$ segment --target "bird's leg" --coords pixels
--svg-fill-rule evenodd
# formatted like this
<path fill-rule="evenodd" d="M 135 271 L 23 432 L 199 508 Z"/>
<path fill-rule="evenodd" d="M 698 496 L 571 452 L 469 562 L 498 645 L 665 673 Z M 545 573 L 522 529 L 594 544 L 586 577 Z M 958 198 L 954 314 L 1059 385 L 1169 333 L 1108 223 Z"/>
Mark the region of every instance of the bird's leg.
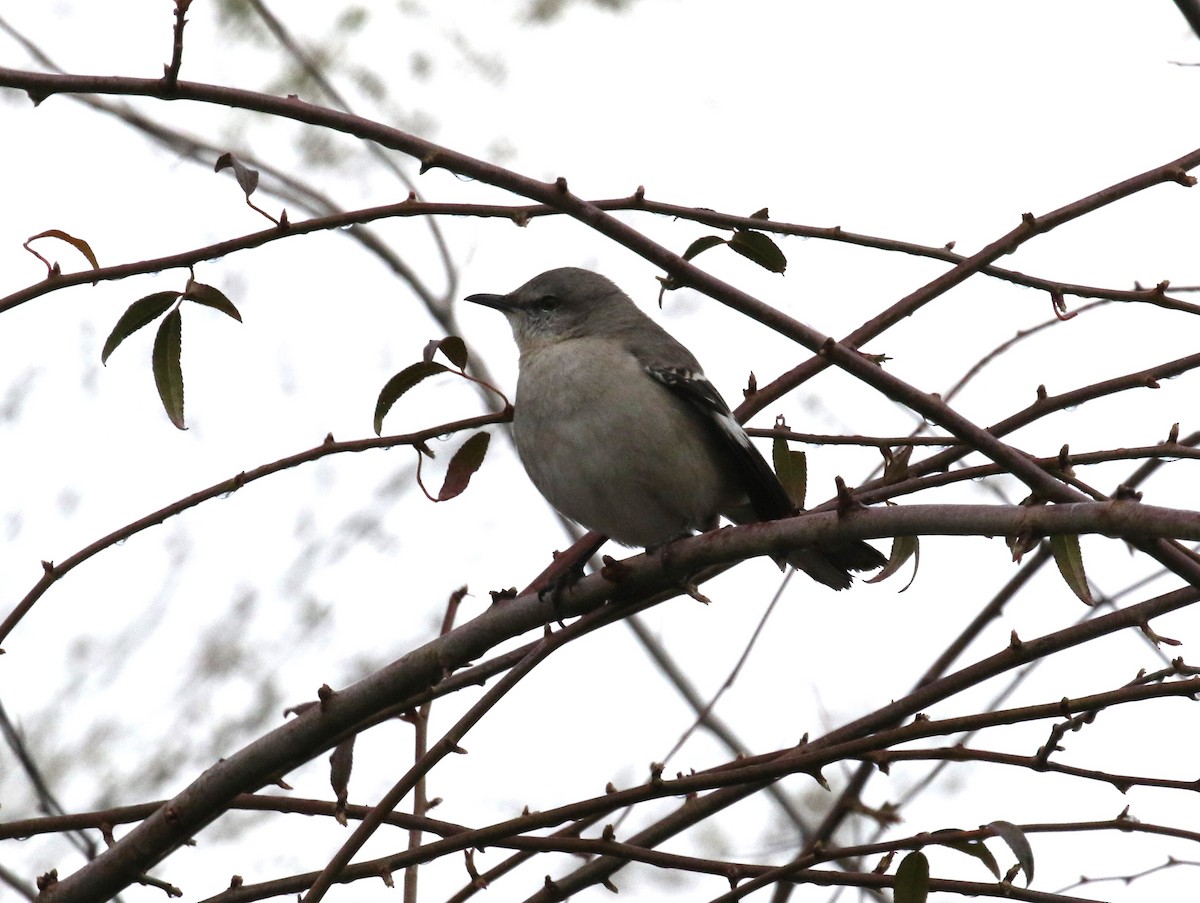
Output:
<path fill-rule="evenodd" d="M 685 532 L 671 538 L 661 545 L 651 549 L 647 549 L 647 554 L 656 554 L 665 573 L 669 573 L 674 569 L 671 560 L 671 548 L 676 541 L 694 535 L 689 532 Z M 686 575 L 683 579 L 675 581 L 676 585 L 685 593 L 692 598 L 706 605 L 711 604 L 711 600 L 700 592 L 697 585 L 690 575 Z"/>
<path fill-rule="evenodd" d="M 540 602 L 550 600 L 555 610 L 557 619 L 562 627 L 562 615 L 560 604 L 562 592 L 584 576 L 584 564 L 605 541 L 605 537 L 589 532 L 564 552 L 553 552 L 553 562 L 532 581 L 522 594 L 536 591 Z"/>

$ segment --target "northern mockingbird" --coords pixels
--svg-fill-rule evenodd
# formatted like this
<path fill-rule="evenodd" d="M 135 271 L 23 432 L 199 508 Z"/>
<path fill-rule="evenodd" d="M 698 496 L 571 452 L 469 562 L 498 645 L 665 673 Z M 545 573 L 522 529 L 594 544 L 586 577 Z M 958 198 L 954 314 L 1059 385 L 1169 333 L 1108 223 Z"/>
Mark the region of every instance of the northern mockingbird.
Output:
<path fill-rule="evenodd" d="M 509 320 L 520 355 L 513 428 L 517 452 L 533 484 L 562 515 L 625 545 L 653 549 L 679 537 L 714 528 L 722 515 L 739 524 L 781 518 L 796 512 L 787 493 L 690 352 L 643 312 L 610 280 L 586 269 L 560 268 L 543 273 L 507 295 L 475 294 L 465 299 L 501 311 Z M 851 586 L 850 572 L 882 567 L 886 557 L 868 544 L 856 541 L 816 546 L 789 554 L 787 561 L 836 591 Z"/>

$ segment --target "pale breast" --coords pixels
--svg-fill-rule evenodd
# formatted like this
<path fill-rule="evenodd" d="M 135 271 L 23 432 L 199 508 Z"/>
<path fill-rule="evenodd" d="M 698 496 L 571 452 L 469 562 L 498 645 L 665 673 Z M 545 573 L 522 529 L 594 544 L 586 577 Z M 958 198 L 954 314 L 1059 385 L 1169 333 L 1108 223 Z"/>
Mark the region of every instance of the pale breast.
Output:
<path fill-rule="evenodd" d="M 517 450 L 532 482 L 562 515 L 628 546 L 655 547 L 677 536 L 714 526 L 719 511 L 740 499 L 742 490 L 731 484 L 717 445 L 699 414 L 646 374 L 631 355 L 609 352 L 598 339 L 575 339 L 538 350 L 522 359 L 513 424 Z M 587 399 L 586 404 L 567 404 L 566 399 Z"/>

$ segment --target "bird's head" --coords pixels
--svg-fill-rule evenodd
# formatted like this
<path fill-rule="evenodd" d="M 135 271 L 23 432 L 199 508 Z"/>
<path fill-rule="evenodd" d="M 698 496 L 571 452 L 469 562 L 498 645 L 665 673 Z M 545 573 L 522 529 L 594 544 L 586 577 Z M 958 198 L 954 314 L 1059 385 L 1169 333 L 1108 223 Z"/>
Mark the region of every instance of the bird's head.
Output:
<path fill-rule="evenodd" d="M 508 294 L 474 294 L 467 297 L 467 301 L 495 309 L 503 313 L 510 323 L 517 345 L 522 352 L 575 337 L 604 335 L 618 331 L 644 316 L 628 297 L 612 281 L 597 273 L 580 268 L 564 267 L 544 272 Z"/>

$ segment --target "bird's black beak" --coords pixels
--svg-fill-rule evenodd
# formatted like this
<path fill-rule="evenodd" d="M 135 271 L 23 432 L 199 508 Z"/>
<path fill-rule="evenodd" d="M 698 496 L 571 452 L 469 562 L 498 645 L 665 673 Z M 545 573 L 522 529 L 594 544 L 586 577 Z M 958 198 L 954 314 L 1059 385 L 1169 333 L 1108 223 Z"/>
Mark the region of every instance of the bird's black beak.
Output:
<path fill-rule="evenodd" d="M 499 311 L 503 313 L 508 313 L 514 309 L 514 305 L 507 295 L 487 294 L 474 294 L 464 298 L 468 302 L 479 304 Z"/>

